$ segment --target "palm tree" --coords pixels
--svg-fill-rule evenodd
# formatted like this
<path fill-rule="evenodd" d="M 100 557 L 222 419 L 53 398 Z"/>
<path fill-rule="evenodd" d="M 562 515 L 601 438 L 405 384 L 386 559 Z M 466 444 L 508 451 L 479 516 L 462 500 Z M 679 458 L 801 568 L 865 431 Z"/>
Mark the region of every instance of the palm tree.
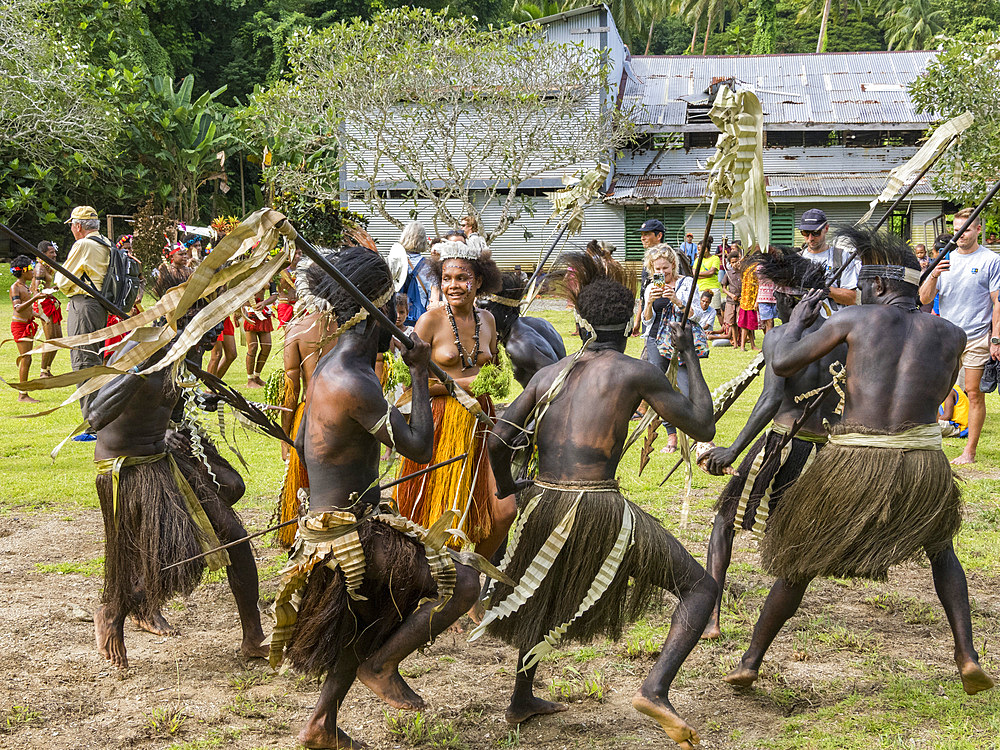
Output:
<path fill-rule="evenodd" d="M 523 0 L 515 0 L 512 10 L 512 20 L 519 23 L 529 22 L 557 14 L 562 10 L 560 3 L 556 0 L 540 0 L 537 3 Z"/>
<path fill-rule="evenodd" d="M 831 13 L 839 19 L 847 17 L 852 10 L 862 14 L 863 8 L 863 0 L 840 0 L 835 4 L 830 0 L 807 0 L 806 4 L 800 10 L 797 17 L 797 22 L 815 16 L 818 4 L 822 1 L 821 20 L 816 52 L 823 52 L 826 47 L 827 26 Z"/>
<path fill-rule="evenodd" d="M 679 11 L 683 18 L 695 28 L 695 32 L 703 19 L 705 24 L 705 33 L 702 54 L 707 54 L 708 42 L 711 31 L 716 25 L 721 26 L 725 21 L 726 11 L 738 11 L 740 7 L 739 0 L 681 0 Z M 694 36 L 692 42 L 692 53 L 694 50 Z"/>
<path fill-rule="evenodd" d="M 943 29 L 943 24 L 946 19 L 944 10 L 936 9 L 930 0 L 890 0 L 883 24 L 889 49 L 908 50 L 924 50 Z"/>
<path fill-rule="evenodd" d="M 632 34 L 641 31 L 644 27 L 639 8 L 643 0 L 610 0 L 609 6 L 616 25 L 626 42 L 630 41 Z M 595 0 L 565 0 L 562 6 L 563 10 L 592 5 Z"/>
<path fill-rule="evenodd" d="M 644 54 L 649 54 L 654 27 L 656 23 L 662 20 L 670 14 L 677 13 L 683 0 L 639 0 L 639 12 L 644 24 L 648 21 L 649 25 L 645 50 Z"/>

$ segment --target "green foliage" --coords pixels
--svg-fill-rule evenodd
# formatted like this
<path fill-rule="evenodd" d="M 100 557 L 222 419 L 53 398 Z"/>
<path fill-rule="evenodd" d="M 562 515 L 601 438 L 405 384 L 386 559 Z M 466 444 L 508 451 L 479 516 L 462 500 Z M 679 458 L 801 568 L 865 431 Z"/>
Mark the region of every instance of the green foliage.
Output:
<path fill-rule="evenodd" d="M 499 358 L 499 364 L 489 363 L 483 366 L 470 384 L 469 389 L 470 393 L 475 396 L 488 395 L 493 401 L 503 401 L 509 395 L 513 379 L 512 363 L 501 346 Z"/>
<path fill-rule="evenodd" d="M 750 50 L 751 54 L 770 54 L 774 52 L 775 42 L 774 38 L 776 22 L 776 0 L 753 0 L 756 7 L 755 32 L 753 42 Z"/>
<path fill-rule="evenodd" d="M 143 113 L 132 122 L 129 137 L 140 161 L 150 169 L 153 180 L 150 191 L 157 205 L 174 207 L 179 219 L 192 224 L 198 221 L 198 189 L 210 180 L 226 180 L 226 173 L 221 170 L 221 161 L 217 155 L 233 142 L 229 132 L 228 112 L 217 100 L 224 88 L 194 97 L 194 78 L 189 74 L 176 88 L 173 79 L 156 75 L 147 81 Z"/>
<path fill-rule="evenodd" d="M 405 388 L 409 388 L 412 384 L 412 380 L 409 368 L 401 357 L 392 357 L 391 364 L 391 376 L 394 382 L 398 384 L 402 384 Z"/>
<path fill-rule="evenodd" d="M 287 217 L 299 232 L 311 242 L 320 246 L 332 248 L 338 247 L 344 242 L 344 232 L 367 225 L 367 220 L 363 216 L 344 207 L 337 201 L 313 197 L 297 191 L 286 190 L 277 192 L 272 203 L 273 207 Z"/>
<path fill-rule="evenodd" d="M 944 29 L 945 12 L 934 7 L 934 0 L 891 0 L 881 23 L 887 32 L 886 37 L 889 49 L 915 50 L 931 48 L 935 37 Z"/>
<path fill-rule="evenodd" d="M 971 110 L 976 120 L 961 136 L 958 146 L 949 150 L 939 163 L 932 184 L 939 194 L 958 204 L 976 206 L 996 179 L 996 166 L 1000 159 L 1000 106 L 996 94 L 1000 87 L 1000 33 L 992 30 L 978 33 L 972 40 L 948 39 L 939 54 L 930 64 L 926 73 L 911 86 L 910 93 L 921 112 L 934 112 L 945 120 Z M 994 205 L 987 208 L 985 216 L 996 219 L 1000 214 L 1000 210 Z"/>

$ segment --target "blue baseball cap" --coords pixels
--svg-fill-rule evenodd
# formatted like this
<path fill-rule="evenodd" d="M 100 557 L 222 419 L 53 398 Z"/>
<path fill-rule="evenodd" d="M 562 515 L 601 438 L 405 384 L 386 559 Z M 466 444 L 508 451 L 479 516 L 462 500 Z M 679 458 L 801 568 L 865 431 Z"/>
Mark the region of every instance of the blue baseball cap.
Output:
<path fill-rule="evenodd" d="M 661 234 L 665 234 L 665 227 L 661 221 L 654 219 L 650 219 L 645 221 L 640 228 L 640 232 L 652 232 Z"/>
<path fill-rule="evenodd" d="M 798 227 L 799 231 L 820 231 L 828 224 L 828 220 L 824 211 L 820 209 L 809 209 L 803 213 L 801 220 Z"/>

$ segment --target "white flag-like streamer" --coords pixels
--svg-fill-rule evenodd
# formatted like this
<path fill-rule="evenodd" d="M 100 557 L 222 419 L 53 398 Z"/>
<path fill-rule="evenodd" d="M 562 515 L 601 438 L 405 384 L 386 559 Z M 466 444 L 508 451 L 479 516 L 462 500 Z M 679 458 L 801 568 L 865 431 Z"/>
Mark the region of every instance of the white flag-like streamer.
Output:
<path fill-rule="evenodd" d="M 885 187 L 881 194 L 871 202 L 868 212 L 859 220 L 858 225 L 868 221 L 879 203 L 893 200 L 904 186 L 908 184 L 930 164 L 940 156 L 953 140 L 973 123 L 974 119 L 972 112 L 966 112 L 942 124 L 915 154 L 906 162 L 891 171 Z"/>

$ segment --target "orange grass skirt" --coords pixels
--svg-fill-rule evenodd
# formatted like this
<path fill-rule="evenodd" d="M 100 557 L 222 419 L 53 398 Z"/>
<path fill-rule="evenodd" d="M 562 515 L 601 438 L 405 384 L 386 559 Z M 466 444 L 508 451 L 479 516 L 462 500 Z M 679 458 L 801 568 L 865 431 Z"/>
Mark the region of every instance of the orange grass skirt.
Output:
<path fill-rule="evenodd" d="M 398 485 L 394 494 L 400 513 L 425 528 L 429 528 L 447 510 L 455 507 L 461 520 L 458 527 L 474 545 L 488 538 L 492 530 L 492 500 L 490 490 L 490 468 L 486 448 L 487 428 L 450 396 L 435 396 L 431 401 L 434 430 L 434 449 L 431 464 L 420 464 L 402 457 L 398 478 L 468 451 L 469 455 L 464 459 Z M 489 396 L 481 396 L 477 400 L 487 414 L 494 416 L 493 404 Z M 453 536 L 448 544 L 456 550 L 463 546 L 462 539 Z"/>

